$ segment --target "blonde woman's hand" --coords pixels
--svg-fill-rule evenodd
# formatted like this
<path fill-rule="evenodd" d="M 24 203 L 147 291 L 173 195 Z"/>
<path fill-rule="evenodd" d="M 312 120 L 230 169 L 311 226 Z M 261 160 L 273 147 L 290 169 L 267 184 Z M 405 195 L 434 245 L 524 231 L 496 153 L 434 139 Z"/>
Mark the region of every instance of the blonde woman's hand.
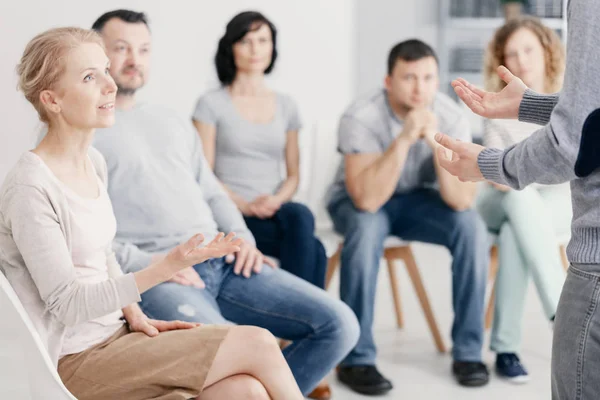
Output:
<path fill-rule="evenodd" d="M 141 332 L 151 337 L 158 335 L 161 332 L 172 330 L 196 328 L 202 324 L 179 321 L 165 321 L 150 319 L 144 314 L 137 303 L 133 303 L 123 309 L 123 314 L 129 326 L 130 332 Z"/>
<path fill-rule="evenodd" d="M 151 319 L 146 317 L 137 319 L 129 323 L 129 328 L 131 332 L 140 332 L 144 333 L 148 336 L 152 337 L 156 336 L 161 332 L 183 329 L 189 329 L 201 326 L 199 323 L 192 323 L 178 320 L 172 321 L 166 321 Z"/>
<path fill-rule="evenodd" d="M 226 237 L 223 233 L 219 233 L 213 240 L 203 247 L 198 247 L 204 242 L 204 236 L 200 234 L 194 236 L 186 242 L 174 248 L 164 257 L 163 261 L 173 275 L 184 269 L 206 261 L 210 259 L 223 257 L 228 254 L 234 253 L 239 251 L 244 241 L 240 238 L 236 238 L 234 233 L 229 233 Z"/>

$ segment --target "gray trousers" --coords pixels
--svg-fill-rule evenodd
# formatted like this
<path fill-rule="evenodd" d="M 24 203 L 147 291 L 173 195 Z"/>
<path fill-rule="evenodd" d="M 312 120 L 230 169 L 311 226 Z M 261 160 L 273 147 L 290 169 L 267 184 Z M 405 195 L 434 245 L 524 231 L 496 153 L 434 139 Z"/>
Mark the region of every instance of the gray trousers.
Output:
<path fill-rule="evenodd" d="M 600 398 L 600 265 L 583 264 L 573 264 L 569 269 L 559 303 L 555 320 L 552 357 L 552 400 L 596 400 Z"/>

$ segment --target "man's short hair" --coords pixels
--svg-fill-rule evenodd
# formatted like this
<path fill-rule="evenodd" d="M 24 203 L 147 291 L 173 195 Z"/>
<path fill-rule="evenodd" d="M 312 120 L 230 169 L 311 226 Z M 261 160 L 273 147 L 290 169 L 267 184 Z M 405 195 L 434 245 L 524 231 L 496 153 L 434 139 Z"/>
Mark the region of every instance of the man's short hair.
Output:
<path fill-rule="evenodd" d="M 416 39 L 410 39 L 396 44 L 391 50 L 388 57 L 388 75 L 391 75 L 394 68 L 398 60 L 403 60 L 408 62 L 417 61 L 424 58 L 433 57 L 438 63 L 438 59 L 436 54 L 432 47 L 420 40 Z"/>
<path fill-rule="evenodd" d="M 148 21 L 146 16 L 143 12 L 139 12 L 123 9 L 116 10 L 107 12 L 102 15 L 94 22 L 92 26 L 92 30 L 99 32 L 101 32 L 107 22 L 112 19 L 116 18 L 129 23 L 144 23 L 148 28 Z"/>

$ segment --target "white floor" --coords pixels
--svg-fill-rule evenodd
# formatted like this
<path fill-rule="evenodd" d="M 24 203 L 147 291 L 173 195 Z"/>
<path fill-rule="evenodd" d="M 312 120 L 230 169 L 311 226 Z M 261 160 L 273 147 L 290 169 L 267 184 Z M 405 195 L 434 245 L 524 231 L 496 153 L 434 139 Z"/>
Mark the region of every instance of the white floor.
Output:
<path fill-rule="evenodd" d="M 379 353 L 378 366 L 384 375 L 393 381 L 396 388 L 382 399 L 436 399 L 459 400 L 483 399 L 487 400 L 550 399 L 550 358 L 552 334 L 549 323 L 545 319 L 534 289 L 530 286 L 523 325 L 522 359 L 531 376 L 531 381 L 524 385 L 514 385 L 500 379 L 492 371 L 490 383 L 483 388 L 462 388 L 456 384 L 450 372 L 451 366 L 451 355 L 437 353 L 414 291 L 402 263 L 398 262 L 397 267 L 406 326 L 401 330 L 397 329 L 392 301 L 387 268 L 380 268 L 374 330 Z M 448 348 L 451 346 L 450 333 L 452 318 L 450 274 L 450 255 L 443 247 L 416 244 L 413 248 L 434 312 Z M 334 400 L 354 400 L 370 398 L 352 392 L 337 382 L 332 373 L 329 380 L 332 385 Z M 493 371 L 494 354 L 488 350 L 489 342 L 489 332 L 487 332 L 483 359 Z M 335 297 L 339 293 L 338 276 L 334 276 L 330 291 Z"/>

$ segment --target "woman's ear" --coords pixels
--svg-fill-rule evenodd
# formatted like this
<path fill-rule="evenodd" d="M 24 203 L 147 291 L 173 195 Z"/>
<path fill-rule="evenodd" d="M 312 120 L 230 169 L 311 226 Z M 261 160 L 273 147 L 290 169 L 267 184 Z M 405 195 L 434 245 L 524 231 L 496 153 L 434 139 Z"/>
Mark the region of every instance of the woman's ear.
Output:
<path fill-rule="evenodd" d="M 581 138 L 578 156 L 575 165 L 575 174 L 580 178 L 589 176 L 593 172 L 600 166 L 600 109 L 596 109 L 587 117 L 583 125 Z"/>
<path fill-rule="evenodd" d="M 61 108 L 57 102 L 56 93 L 50 90 L 45 90 L 40 93 L 40 100 L 42 104 L 48 112 L 55 113 L 60 113 Z"/>

